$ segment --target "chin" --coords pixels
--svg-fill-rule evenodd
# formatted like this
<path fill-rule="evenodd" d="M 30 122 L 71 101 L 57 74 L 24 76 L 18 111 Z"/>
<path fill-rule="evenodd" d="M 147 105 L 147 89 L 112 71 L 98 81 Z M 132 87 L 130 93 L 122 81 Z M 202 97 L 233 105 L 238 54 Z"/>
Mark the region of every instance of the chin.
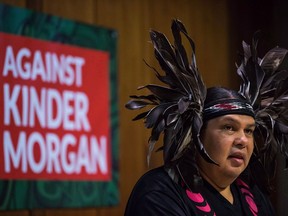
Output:
<path fill-rule="evenodd" d="M 231 172 L 230 174 L 231 178 L 235 179 L 239 177 L 243 171 L 244 170 L 236 172 Z"/>

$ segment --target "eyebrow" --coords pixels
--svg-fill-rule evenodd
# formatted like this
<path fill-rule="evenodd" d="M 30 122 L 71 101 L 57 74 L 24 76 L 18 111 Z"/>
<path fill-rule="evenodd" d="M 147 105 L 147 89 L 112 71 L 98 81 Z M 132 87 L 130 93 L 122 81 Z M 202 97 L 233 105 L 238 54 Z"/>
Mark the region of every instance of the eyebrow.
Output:
<path fill-rule="evenodd" d="M 228 121 L 239 124 L 241 123 L 236 119 L 232 118 L 234 117 L 227 116 L 226 118 L 225 116 L 223 120 Z M 255 123 L 247 124 L 247 127 L 256 127 L 256 123 L 254 122 Z"/>

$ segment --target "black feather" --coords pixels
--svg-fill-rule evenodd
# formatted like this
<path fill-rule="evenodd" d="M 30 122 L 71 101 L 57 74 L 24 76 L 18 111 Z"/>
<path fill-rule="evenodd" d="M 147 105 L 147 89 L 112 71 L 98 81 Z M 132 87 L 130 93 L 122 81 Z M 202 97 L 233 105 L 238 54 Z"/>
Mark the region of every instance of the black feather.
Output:
<path fill-rule="evenodd" d="M 138 88 L 139 90 L 145 88 L 149 90 L 151 94 L 147 96 L 133 96 L 131 101 L 126 104 L 126 107 L 130 109 L 141 109 L 148 106 L 153 106 L 147 111 L 145 111 L 134 118 L 135 120 L 144 119 L 146 128 L 151 128 L 151 135 L 149 139 L 149 149 L 147 159 L 149 160 L 157 141 L 162 133 L 164 134 L 162 147 L 157 150 L 163 150 L 163 160 L 166 167 L 171 169 L 175 168 L 188 149 L 197 149 L 202 156 L 211 163 L 215 163 L 206 152 L 202 143 L 199 138 L 199 135 L 202 124 L 202 111 L 204 102 L 206 95 L 206 87 L 197 68 L 195 53 L 195 46 L 193 41 L 189 36 L 183 24 L 178 20 L 173 20 L 171 27 L 175 43 L 171 45 L 166 36 L 159 32 L 151 30 L 150 36 L 154 49 L 155 56 L 164 74 L 158 72 L 155 68 L 150 66 L 145 62 L 154 72 L 156 76 L 164 85 L 157 85 L 151 84 Z M 191 54 L 189 59 L 187 53 L 182 43 L 182 39 L 187 39 L 191 47 Z"/>
<path fill-rule="evenodd" d="M 254 133 L 255 145 L 254 152 L 257 158 L 258 167 L 262 167 L 267 179 L 267 184 L 272 180 L 275 175 L 276 165 L 276 161 L 275 159 L 278 151 L 280 150 L 285 159 L 288 160 L 288 110 L 288 65 L 286 64 L 287 54 L 288 50 L 278 47 L 273 48 L 266 53 L 262 59 L 257 56 L 257 38 L 254 38 L 251 47 L 243 41 L 243 58 L 241 64 L 237 70 L 238 75 L 242 78 L 242 83 L 240 86 L 239 92 L 251 102 L 255 111 L 256 128 Z"/>

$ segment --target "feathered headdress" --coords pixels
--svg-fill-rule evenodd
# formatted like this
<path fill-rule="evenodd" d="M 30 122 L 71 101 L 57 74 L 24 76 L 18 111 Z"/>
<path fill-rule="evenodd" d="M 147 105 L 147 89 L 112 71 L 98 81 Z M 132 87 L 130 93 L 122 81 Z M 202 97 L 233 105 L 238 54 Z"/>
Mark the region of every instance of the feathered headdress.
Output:
<path fill-rule="evenodd" d="M 286 169 L 288 166 L 288 80 L 287 49 L 276 47 L 268 51 L 262 59 L 257 56 L 258 33 L 254 35 L 251 46 L 244 42 L 243 43 L 243 49 L 244 53 L 241 65 L 237 68 L 237 72 L 243 81 L 240 87 L 239 93 L 243 95 L 252 105 L 255 113 L 255 117 L 256 127 L 254 133 L 255 146 L 254 151 L 254 155 L 255 157 L 251 164 L 254 168 L 260 170 L 257 174 L 265 175 L 264 176 L 262 184 L 269 186 L 270 181 L 274 176 L 276 169 L 276 156 L 279 150 L 286 160 Z"/>
<path fill-rule="evenodd" d="M 206 97 L 206 87 L 198 70 L 195 57 L 195 46 L 193 40 L 189 37 L 183 24 L 178 20 L 173 20 L 171 27 L 174 39 L 174 45 L 171 45 L 167 39 L 163 34 L 156 31 L 150 31 L 151 40 L 154 46 L 155 55 L 161 67 L 166 74 L 162 75 L 153 68 L 157 77 L 165 86 L 156 85 L 150 84 L 140 88 L 147 88 L 151 93 L 150 95 L 140 96 L 131 96 L 132 99 L 125 105 L 129 109 L 140 109 L 148 106 L 152 106 L 151 110 L 145 111 L 134 118 L 134 120 L 145 119 L 145 126 L 152 129 L 149 141 L 149 145 L 148 162 L 155 143 L 159 138 L 160 134 L 164 132 L 163 145 L 164 166 L 174 169 L 174 174 L 177 172 L 183 178 L 181 171 L 178 165 L 185 156 L 186 151 L 191 153 L 189 158 L 190 162 L 194 167 L 197 173 L 197 166 L 191 154 L 195 154 L 195 149 L 199 152 L 201 156 L 209 162 L 217 164 L 210 157 L 205 150 L 199 138 L 199 134 L 203 123 L 203 113 L 204 101 Z M 256 125 L 255 136 L 256 143 L 255 154 L 255 160 L 270 173 L 273 169 L 271 162 L 273 161 L 279 148 L 287 160 L 288 156 L 288 72 L 281 67 L 283 60 L 287 54 L 287 50 L 277 47 L 271 50 L 261 60 L 257 56 L 257 41 L 255 38 L 251 47 L 247 44 L 243 42 L 244 56 L 241 65 L 237 67 L 237 72 L 243 80 L 239 91 L 253 107 L 255 114 Z M 182 35 L 188 40 L 192 49 L 191 63 L 182 44 Z"/>
<path fill-rule="evenodd" d="M 212 162 L 212 160 L 206 152 L 199 138 L 199 134 L 202 124 L 202 114 L 206 92 L 206 88 L 198 71 L 195 56 L 195 48 L 193 40 L 189 37 L 185 28 L 180 21 L 174 20 L 171 27 L 174 38 L 174 46 L 171 45 L 167 39 L 162 33 L 155 31 L 151 31 L 150 35 L 155 51 L 155 55 L 165 75 L 163 76 L 155 70 L 156 75 L 160 81 L 167 85 L 163 86 L 150 84 L 138 89 L 148 88 L 152 94 L 145 96 L 131 96 L 132 99 L 125 106 L 130 109 L 139 109 L 149 105 L 153 106 L 150 110 L 142 113 L 133 119 L 136 120 L 144 118 L 146 128 L 153 128 L 149 140 L 149 146 L 148 161 L 155 144 L 161 133 L 164 132 L 164 141 L 163 145 L 164 157 L 164 164 L 170 165 L 182 156 L 192 139 L 198 150 L 204 158 Z M 192 48 L 191 64 L 190 64 L 185 50 L 182 44 L 181 32 L 188 40 Z"/>

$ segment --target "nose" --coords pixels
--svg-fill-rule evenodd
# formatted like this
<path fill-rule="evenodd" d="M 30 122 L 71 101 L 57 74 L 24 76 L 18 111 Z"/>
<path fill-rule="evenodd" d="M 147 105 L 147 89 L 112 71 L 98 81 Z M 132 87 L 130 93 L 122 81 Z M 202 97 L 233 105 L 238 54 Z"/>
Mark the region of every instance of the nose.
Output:
<path fill-rule="evenodd" d="M 234 141 L 234 145 L 239 148 L 241 149 L 246 147 L 249 141 L 249 140 L 244 131 L 239 131 L 241 132 L 237 133 L 237 135 Z"/>

